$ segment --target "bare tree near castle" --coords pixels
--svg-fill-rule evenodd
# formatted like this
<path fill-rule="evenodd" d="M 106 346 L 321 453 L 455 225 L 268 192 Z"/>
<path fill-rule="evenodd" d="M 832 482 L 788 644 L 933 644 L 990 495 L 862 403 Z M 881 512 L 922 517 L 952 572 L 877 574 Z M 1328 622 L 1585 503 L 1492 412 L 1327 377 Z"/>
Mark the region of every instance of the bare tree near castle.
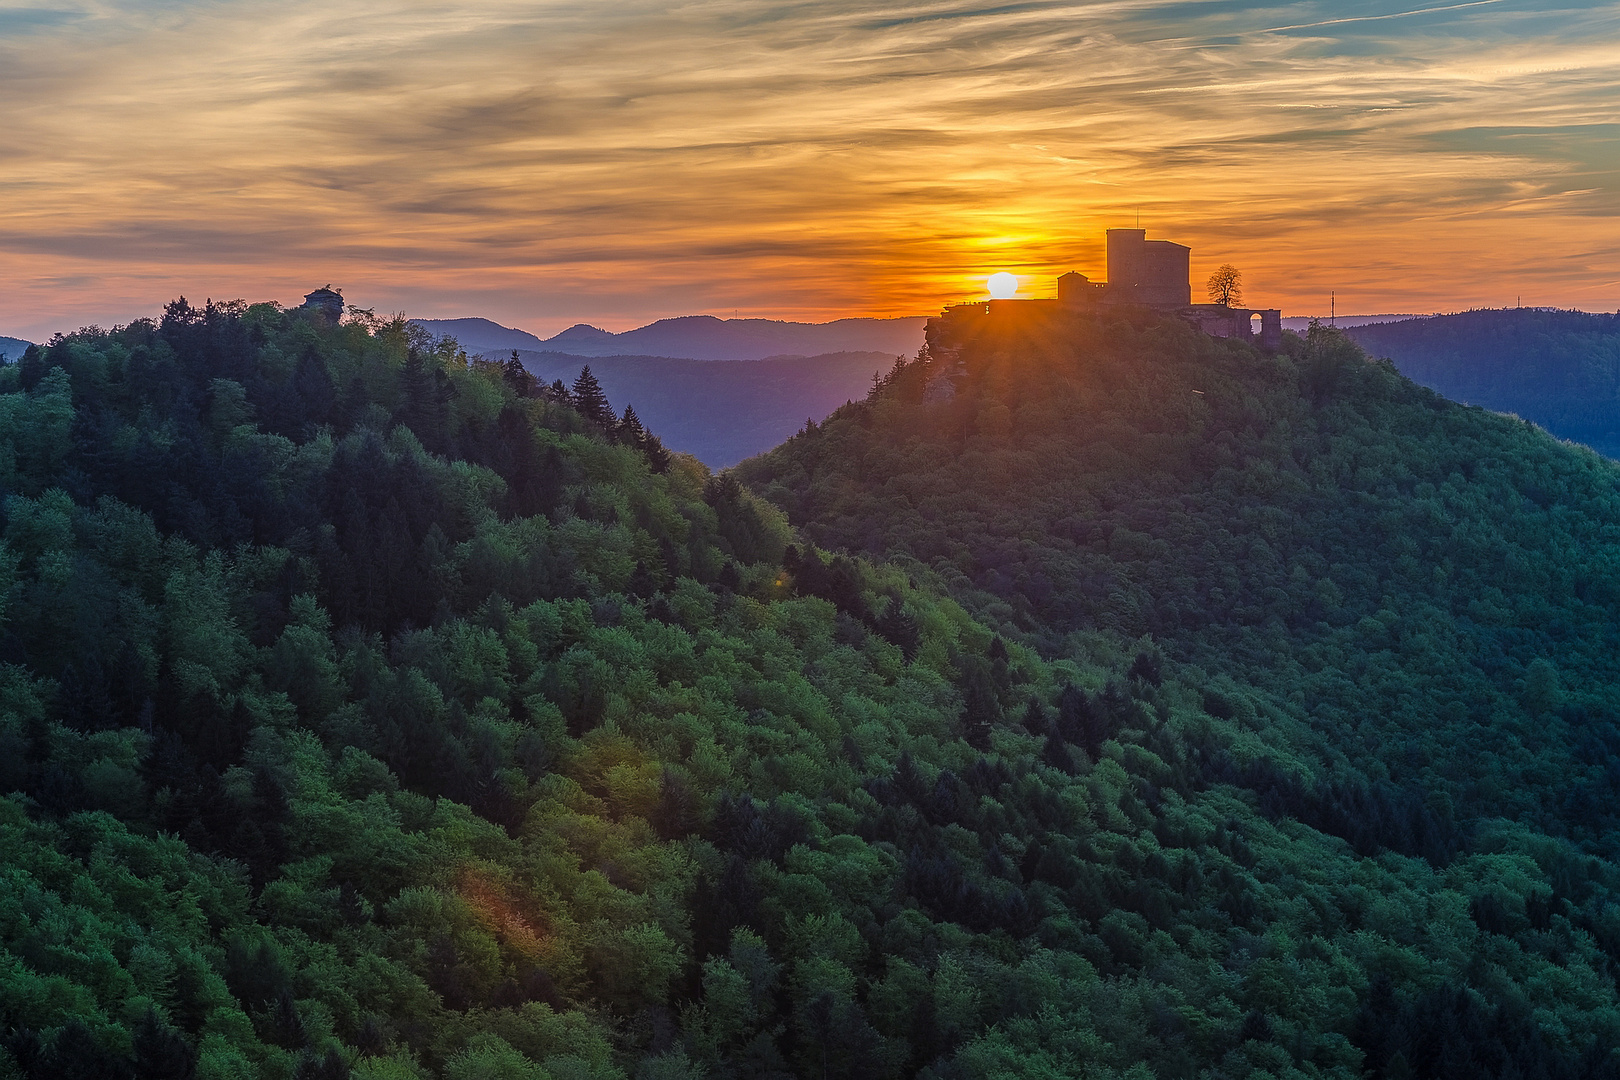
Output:
<path fill-rule="evenodd" d="M 1231 264 L 1223 264 L 1212 273 L 1207 282 L 1207 290 L 1211 303 L 1226 306 L 1232 306 L 1242 302 L 1241 271 Z"/>

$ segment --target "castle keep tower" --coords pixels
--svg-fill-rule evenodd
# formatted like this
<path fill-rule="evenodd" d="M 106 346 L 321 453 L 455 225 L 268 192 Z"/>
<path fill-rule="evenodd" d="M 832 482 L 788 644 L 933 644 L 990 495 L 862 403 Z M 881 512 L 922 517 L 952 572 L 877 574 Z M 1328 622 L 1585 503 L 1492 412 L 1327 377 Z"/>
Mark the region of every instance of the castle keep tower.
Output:
<path fill-rule="evenodd" d="M 1108 274 L 1106 290 L 1103 295 L 1105 302 L 1136 304 L 1159 307 L 1184 307 L 1191 304 L 1190 268 L 1190 248 L 1164 240 L 1148 241 L 1143 229 L 1109 229 L 1106 234 Z"/>

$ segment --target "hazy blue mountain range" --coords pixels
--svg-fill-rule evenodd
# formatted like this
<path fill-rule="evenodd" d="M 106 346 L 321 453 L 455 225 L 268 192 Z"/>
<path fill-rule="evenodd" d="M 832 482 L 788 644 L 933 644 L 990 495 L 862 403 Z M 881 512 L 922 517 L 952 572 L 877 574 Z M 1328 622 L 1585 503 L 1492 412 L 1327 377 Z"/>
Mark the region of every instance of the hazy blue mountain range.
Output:
<path fill-rule="evenodd" d="M 1390 358 L 1404 375 L 1455 400 L 1517 415 L 1542 426 L 1557 436 L 1587 445 L 1610 457 L 1620 457 L 1620 315 L 1528 308 L 1475 311 L 1352 328 L 1347 333 L 1373 354 Z"/>
<path fill-rule="evenodd" d="M 10 337 L 0 336 L 0 357 L 9 363 L 18 360 L 31 343 L 21 339 Z"/>
<path fill-rule="evenodd" d="M 618 411 L 628 404 L 670 449 L 690 452 L 712 468 L 724 468 L 773 447 L 801 429 L 807 418 L 819 421 L 849 400 L 861 400 L 871 387 L 874 373 L 888 373 L 898 354 L 875 351 L 849 351 L 809 357 L 789 356 L 755 360 L 697 360 L 652 356 L 591 357 L 547 351 L 518 350 L 523 366 L 547 383 L 559 378 L 569 385 L 587 363 Z"/>
<path fill-rule="evenodd" d="M 753 360 L 789 354 L 812 356 L 840 352 L 868 351 L 913 355 L 922 343 L 923 317 L 885 319 L 851 318 L 820 324 L 800 323 L 761 319 L 724 319 L 703 315 L 659 320 L 646 326 L 616 334 L 580 323 L 546 340 L 481 318 L 411 321 L 438 335 L 452 336 L 470 353 L 518 350 L 548 351 L 588 357 L 655 356 L 705 360 Z"/>
<path fill-rule="evenodd" d="M 1286 316 L 1281 320 L 1285 329 L 1301 332 L 1308 330 L 1312 322 L 1321 322 L 1342 329 L 1371 324 L 1393 322 L 1425 317 L 1415 314 L 1373 314 L 1369 315 L 1340 315 L 1336 317 L 1322 316 Z"/>

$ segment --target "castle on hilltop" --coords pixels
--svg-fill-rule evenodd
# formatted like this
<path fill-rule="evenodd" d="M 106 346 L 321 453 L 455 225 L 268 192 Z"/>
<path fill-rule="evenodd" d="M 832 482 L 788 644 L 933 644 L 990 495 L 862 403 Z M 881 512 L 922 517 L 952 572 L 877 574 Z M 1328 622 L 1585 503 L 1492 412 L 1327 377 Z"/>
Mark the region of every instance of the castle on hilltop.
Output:
<path fill-rule="evenodd" d="M 1274 350 L 1282 347 L 1281 309 L 1238 308 L 1219 304 L 1193 304 L 1189 247 L 1164 240 L 1147 240 L 1145 229 L 1107 229 L 1107 282 L 1093 282 L 1085 275 L 1071 271 L 1057 278 L 1057 299 L 979 301 L 949 306 L 939 319 L 930 319 L 927 338 L 933 347 L 937 336 L 950 337 L 946 328 L 961 329 L 978 316 L 1008 309 L 1002 305 L 1034 306 L 1062 310 L 1084 309 L 1096 305 L 1134 305 L 1176 312 L 1210 336 L 1255 341 L 1263 349 Z"/>
<path fill-rule="evenodd" d="M 1188 307 L 1192 306 L 1190 276 L 1190 248 L 1170 241 L 1146 239 L 1146 229 L 1108 229 L 1106 235 L 1108 279 L 1106 283 L 1093 283 L 1083 274 L 1069 272 L 1058 278 L 1058 299 L 1070 307 L 1099 300 L 1113 304 L 1129 303 L 1155 307 Z"/>

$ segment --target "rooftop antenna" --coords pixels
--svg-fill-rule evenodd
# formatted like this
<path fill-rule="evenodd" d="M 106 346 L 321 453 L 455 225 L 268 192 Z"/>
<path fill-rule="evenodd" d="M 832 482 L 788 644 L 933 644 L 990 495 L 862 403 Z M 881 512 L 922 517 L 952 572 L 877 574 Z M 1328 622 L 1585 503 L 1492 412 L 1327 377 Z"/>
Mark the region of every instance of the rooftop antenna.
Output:
<path fill-rule="evenodd" d="M 1336 292 L 1330 292 L 1330 327 L 1336 327 Z"/>

